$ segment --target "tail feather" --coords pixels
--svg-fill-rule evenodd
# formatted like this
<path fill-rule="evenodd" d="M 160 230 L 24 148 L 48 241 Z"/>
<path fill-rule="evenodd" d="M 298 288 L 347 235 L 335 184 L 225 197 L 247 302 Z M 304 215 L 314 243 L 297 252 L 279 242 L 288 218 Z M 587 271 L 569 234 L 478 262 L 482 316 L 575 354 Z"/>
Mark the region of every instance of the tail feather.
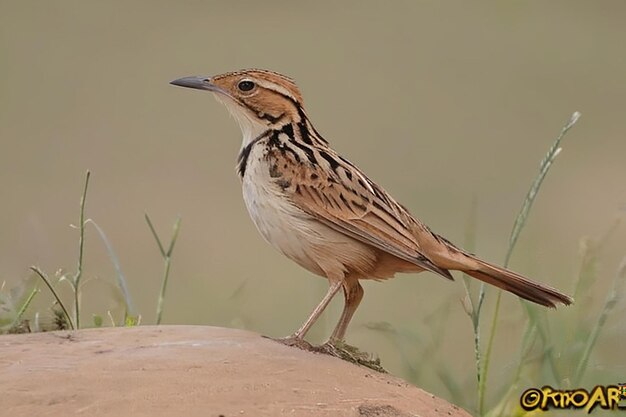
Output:
<path fill-rule="evenodd" d="M 533 281 L 521 275 L 511 271 L 488 263 L 479 259 L 474 258 L 478 265 L 477 269 L 466 270 L 462 271 L 475 278 L 517 295 L 522 298 L 544 306 L 554 308 L 559 304 L 569 305 L 573 303 L 573 299 L 570 297 L 549 286 Z"/>

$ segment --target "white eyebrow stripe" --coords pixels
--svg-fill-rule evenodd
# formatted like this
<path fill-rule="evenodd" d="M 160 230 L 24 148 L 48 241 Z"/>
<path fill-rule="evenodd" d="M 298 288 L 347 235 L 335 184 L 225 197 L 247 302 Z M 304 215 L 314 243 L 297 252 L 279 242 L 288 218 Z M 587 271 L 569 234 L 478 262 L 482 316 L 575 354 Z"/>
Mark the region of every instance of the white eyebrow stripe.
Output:
<path fill-rule="evenodd" d="M 257 80 L 258 85 L 267 89 L 275 91 L 281 94 L 290 98 L 295 101 L 297 101 L 297 100 L 290 91 L 283 87 L 273 82 L 265 80 Z"/>

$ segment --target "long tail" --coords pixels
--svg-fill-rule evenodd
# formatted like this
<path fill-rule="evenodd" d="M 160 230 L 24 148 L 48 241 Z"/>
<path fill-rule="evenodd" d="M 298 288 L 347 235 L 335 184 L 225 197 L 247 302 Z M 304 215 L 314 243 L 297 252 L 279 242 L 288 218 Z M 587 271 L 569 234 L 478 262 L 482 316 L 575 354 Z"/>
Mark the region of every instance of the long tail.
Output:
<path fill-rule="evenodd" d="M 517 295 L 522 298 L 544 306 L 554 308 L 559 304 L 569 305 L 573 303 L 573 299 L 551 287 L 533 281 L 523 276 L 509 270 L 496 266 L 474 257 L 471 258 L 478 264 L 478 269 L 466 270 L 462 271 L 469 275 L 482 281 L 490 284 Z"/>

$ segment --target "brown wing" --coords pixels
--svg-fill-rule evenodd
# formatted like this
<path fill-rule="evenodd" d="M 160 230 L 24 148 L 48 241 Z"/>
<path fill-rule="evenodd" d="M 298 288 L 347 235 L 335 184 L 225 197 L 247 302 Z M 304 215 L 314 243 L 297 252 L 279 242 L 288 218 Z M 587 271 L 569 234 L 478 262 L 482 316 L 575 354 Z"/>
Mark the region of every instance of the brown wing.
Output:
<path fill-rule="evenodd" d="M 297 180 L 287 182 L 298 185 L 283 188 L 296 206 L 332 228 L 338 231 L 404 260 L 449 279 L 453 279 L 449 271 L 439 267 L 429 260 L 420 250 L 419 245 L 412 231 L 417 224 L 410 214 L 383 190 L 368 178 L 357 168 L 349 162 L 335 154 L 330 148 L 322 152 L 317 164 L 287 164 L 295 168 L 289 173 L 285 172 L 280 181 L 285 181 L 290 176 L 298 176 Z M 277 154 L 273 156 L 276 167 L 286 166 L 279 161 L 284 155 Z"/>

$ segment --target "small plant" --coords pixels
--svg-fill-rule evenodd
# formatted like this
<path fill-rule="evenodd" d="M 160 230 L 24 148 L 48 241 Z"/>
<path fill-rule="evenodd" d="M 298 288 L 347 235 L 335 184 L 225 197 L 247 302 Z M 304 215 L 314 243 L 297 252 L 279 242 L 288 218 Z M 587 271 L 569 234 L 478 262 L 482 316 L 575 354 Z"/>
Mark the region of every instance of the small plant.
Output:
<path fill-rule="evenodd" d="M 68 304 L 58 293 L 55 284 L 45 272 L 35 265 L 30 268 L 35 274 L 46 286 L 54 298 L 54 304 L 52 308 L 53 320 L 52 330 L 70 329 L 75 330 L 85 327 L 81 315 L 81 283 L 84 273 L 85 233 L 88 225 L 93 226 L 104 245 L 116 272 L 116 286 L 121 293 L 125 308 L 123 317 L 118 321 L 112 316 L 111 311 L 107 312 L 111 325 L 134 326 L 140 323 L 141 317 L 136 311 L 118 258 L 109 240 L 103 230 L 96 222 L 85 215 L 86 199 L 91 173 L 87 171 L 80 203 L 79 221 L 77 226 L 73 226 L 79 231 L 78 256 L 76 271 L 71 274 L 63 274 L 57 279 L 57 283 L 66 282 L 70 284 L 73 295 L 72 302 Z M 35 296 L 39 291 L 35 284 L 26 297 L 22 297 L 23 286 L 11 291 L 3 291 L 4 284 L 0 289 L 0 333 L 24 331 L 31 331 L 28 320 L 23 319 L 24 314 Z M 173 236 L 166 252 L 147 213 L 145 219 L 158 245 L 164 260 L 164 273 L 157 303 L 157 325 L 161 322 L 166 289 L 172 260 L 173 249 L 179 233 L 181 217 L 177 218 L 174 224 Z M 105 323 L 101 315 L 93 315 L 93 327 L 100 327 Z M 36 313 L 36 325 L 34 330 L 40 329 L 38 317 Z"/>
<path fill-rule="evenodd" d="M 539 172 L 532 184 L 522 204 L 520 211 L 515 220 L 511 233 L 503 267 L 507 268 L 520 235 L 528 219 L 531 209 L 546 176 L 556 158 L 561 152 L 561 142 L 567 133 L 576 123 L 580 117 L 580 112 L 574 112 L 559 134 L 541 162 Z M 475 347 L 477 354 L 478 404 L 478 415 L 483 416 L 485 412 L 484 404 L 488 372 L 498 320 L 502 291 L 498 291 L 494 312 L 491 323 L 491 330 L 482 367 L 480 365 L 480 346 Z M 520 299 L 528 314 L 529 321 L 527 334 L 540 327 L 537 310 L 527 302 Z M 484 284 L 481 285 L 476 317 L 472 317 L 472 322 L 480 320 L 480 311 L 484 298 Z M 474 329 L 475 335 L 474 340 L 479 343 L 479 326 L 475 324 Z M 541 332 L 542 337 L 546 343 L 545 332 Z"/>
<path fill-rule="evenodd" d="M 465 296 L 462 301 L 472 327 L 474 355 L 476 372 L 474 378 L 460 378 L 454 374 L 446 360 L 438 355 L 447 329 L 451 326 L 447 314 L 453 299 L 446 300 L 434 311 L 425 318 L 426 331 L 418 333 L 412 330 L 395 328 L 387 323 L 367 323 L 366 328 L 385 334 L 394 343 L 407 377 L 412 382 L 433 390 L 456 404 L 471 410 L 478 416 L 522 416 L 525 412 L 518 406 L 522 382 L 531 383 L 543 378 L 548 378 L 560 387 L 579 387 L 589 365 L 589 360 L 609 316 L 617 304 L 626 287 L 626 257 L 619 267 L 614 277 L 612 286 L 596 319 L 590 310 L 583 296 L 597 278 L 597 258 L 616 229 L 615 224 L 600 239 L 583 239 L 582 262 L 578 278 L 573 284 L 575 304 L 564 309 L 558 314 L 551 314 L 545 309 L 522 300 L 525 324 L 519 349 L 508 383 L 488 384 L 488 377 L 497 327 L 500 317 L 500 290 L 496 298 L 495 310 L 489 324 L 490 335 L 483 341 L 482 319 L 485 300 L 485 286 L 481 283 L 477 290 L 473 289 L 469 280 L 464 279 Z M 569 119 L 541 162 L 538 173 L 529 190 L 514 223 L 509 240 L 504 265 L 508 266 L 520 235 L 528 221 L 531 210 L 545 178 L 561 150 L 562 141 L 567 133 L 579 119 L 580 115 L 577 111 Z M 464 247 L 471 252 L 475 248 L 476 236 L 476 203 L 472 202 L 465 235 Z M 492 406 L 487 406 L 486 395 L 488 386 L 500 401 Z M 428 377 L 434 373 L 436 377 L 434 381 Z M 475 382 L 477 388 L 469 389 Z M 441 385 L 447 393 L 443 391 L 435 382 Z"/>
<path fill-rule="evenodd" d="M 24 315 L 26 311 L 39 291 L 37 287 L 33 285 L 30 291 L 26 291 L 27 286 L 23 285 L 15 288 L 7 289 L 5 281 L 0 286 L 0 334 L 5 333 L 24 333 L 30 331 L 30 325 L 29 320 L 25 319 Z"/>
<path fill-rule="evenodd" d="M 167 250 L 165 250 L 157 233 L 147 213 L 145 215 L 145 219 L 154 237 L 164 261 L 164 272 L 158 299 L 157 303 L 156 318 L 157 316 L 156 323 L 157 325 L 161 323 L 163 308 L 163 306 L 169 275 L 173 250 L 179 233 L 181 219 L 179 215 L 175 221 L 171 240 Z"/>

